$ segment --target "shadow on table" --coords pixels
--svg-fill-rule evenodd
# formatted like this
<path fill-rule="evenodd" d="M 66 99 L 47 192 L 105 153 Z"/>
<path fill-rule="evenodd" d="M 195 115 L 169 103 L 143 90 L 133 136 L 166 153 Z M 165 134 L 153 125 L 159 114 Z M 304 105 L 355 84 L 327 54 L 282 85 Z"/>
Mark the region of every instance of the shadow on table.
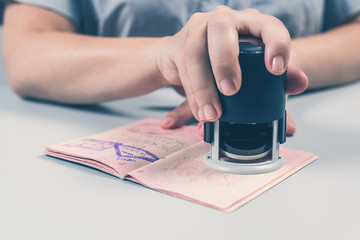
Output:
<path fill-rule="evenodd" d="M 100 104 L 65 104 L 48 101 L 41 100 L 35 99 L 27 98 L 23 100 L 34 103 L 40 103 L 44 105 L 58 106 L 59 107 L 71 109 L 79 111 L 101 114 L 114 116 L 129 117 L 135 117 L 137 116 L 131 114 L 119 111 Z"/>
<path fill-rule="evenodd" d="M 297 95 L 292 95 L 288 97 L 290 98 L 294 98 L 307 95 L 314 94 L 325 91 L 336 90 L 351 86 L 352 85 L 359 84 L 360 82 L 360 78 L 359 80 L 347 83 L 345 83 L 338 85 L 325 87 L 314 89 L 309 89 L 302 93 Z"/>
<path fill-rule="evenodd" d="M 141 109 L 152 111 L 156 111 L 169 112 L 175 109 L 177 107 L 175 106 L 145 106 Z M 194 125 L 198 123 L 198 122 L 193 116 L 192 118 L 188 120 L 183 124 L 188 125 Z"/>
<path fill-rule="evenodd" d="M 142 109 L 152 111 L 162 111 L 169 112 L 173 110 L 174 109 L 176 108 L 173 106 L 145 106 L 143 107 L 142 108 Z"/>
<path fill-rule="evenodd" d="M 39 158 L 44 160 L 47 161 L 51 160 L 50 161 L 56 164 L 72 168 L 77 170 L 78 171 L 84 172 L 95 175 L 101 177 L 118 180 L 134 185 L 138 185 L 147 188 L 147 187 L 135 182 L 126 179 L 122 179 L 110 174 L 93 167 L 92 167 L 78 163 L 63 159 L 51 156 L 44 155 L 40 155 Z"/>

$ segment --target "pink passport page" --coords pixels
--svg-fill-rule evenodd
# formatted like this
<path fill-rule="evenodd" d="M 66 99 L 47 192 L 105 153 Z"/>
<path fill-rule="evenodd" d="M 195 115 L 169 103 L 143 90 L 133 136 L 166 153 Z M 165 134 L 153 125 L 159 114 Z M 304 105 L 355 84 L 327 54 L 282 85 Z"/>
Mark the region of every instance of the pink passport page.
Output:
<path fill-rule="evenodd" d="M 134 181 L 152 189 L 223 211 L 230 212 L 251 200 L 291 175 L 316 159 L 318 157 L 311 153 L 291 149 L 281 148 L 280 153 L 285 161 L 284 166 L 278 170 L 270 173 L 254 175 L 239 175 L 223 173 L 209 168 L 204 161 L 204 157 L 211 147 L 198 136 L 195 126 L 184 126 L 178 129 L 168 130 L 160 128 L 158 119 L 146 119 L 125 126 L 83 138 L 52 146 L 46 147 L 46 154 L 55 157 L 78 163 L 98 169 L 120 178 Z"/>

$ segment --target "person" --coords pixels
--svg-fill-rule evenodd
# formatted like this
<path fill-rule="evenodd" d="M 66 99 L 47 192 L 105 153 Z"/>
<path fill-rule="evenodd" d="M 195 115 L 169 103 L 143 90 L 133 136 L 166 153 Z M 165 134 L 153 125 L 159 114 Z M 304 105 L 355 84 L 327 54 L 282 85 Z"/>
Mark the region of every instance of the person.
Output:
<path fill-rule="evenodd" d="M 227 96 L 237 92 L 241 86 L 241 70 L 237 60 L 239 35 L 251 35 L 262 38 L 265 45 L 265 63 L 268 71 L 274 74 L 282 74 L 287 69 L 287 94 L 298 94 L 305 90 L 309 82 L 309 88 L 326 87 L 353 81 L 360 78 L 360 0 L 339 0 L 253 1 L 249 0 L 211 1 L 107 0 L 82 0 L 78 1 L 64 0 L 53 1 L 41 0 L 18 0 L 8 2 L 4 16 L 3 43 L 5 64 L 9 83 L 16 93 L 23 97 L 37 98 L 65 103 L 93 103 L 142 95 L 168 85 L 187 95 L 186 101 L 167 115 L 162 121 L 162 128 L 176 128 L 193 116 L 200 122 L 217 120 L 221 115 L 221 108 L 216 89 Z M 291 135 L 295 130 L 294 122 L 289 118 L 287 132 Z"/>

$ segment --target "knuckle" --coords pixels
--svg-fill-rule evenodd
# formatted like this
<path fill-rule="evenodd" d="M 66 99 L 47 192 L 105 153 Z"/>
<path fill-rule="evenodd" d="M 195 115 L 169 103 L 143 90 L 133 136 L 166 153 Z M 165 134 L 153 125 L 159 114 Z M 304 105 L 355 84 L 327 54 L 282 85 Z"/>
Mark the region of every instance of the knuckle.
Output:
<path fill-rule="evenodd" d="M 229 19 L 227 15 L 223 14 L 218 14 L 211 17 L 208 22 L 208 30 L 217 29 L 225 28 L 226 27 L 230 25 Z"/>
<path fill-rule="evenodd" d="M 195 95 L 198 102 L 208 102 L 212 97 L 216 95 L 216 85 L 214 84 L 214 80 L 201 80 L 197 79 L 198 82 L 193 84 L 193 89 L 194 95 Z"/>
<path fill-rule="evenodd" d="M 196 93 L 195 95 L 194 91 L 190 91 L 186 96 L 188 101 L 188 105 L 191 111 L 193 111 L 197 110 L 198 106 L 196 99 Z"/>
<path fill-rule="evenodd" d="M 281 51 L 286 51 L 290 50 L 291 44 L 291 40 L 289 34 L 286 32 L 282 33 L 284 34 L 279 33 L 276 39 L 274 39 L 274 44 L 275 48 Z"/>
<path fill-rule="evenodd" d="M 211 65 L 216 69 L 233 69 L 234 65 L 237 64 L 238 64 L 238 62 L 237 58 L 231 56 L 230 57 L 228 53 L 227 55 L 217 56 L 212 58 L 211 61 Z"/>
<path fill-rule="evenodd" d="M 203 18 L 204 13 L 198 12 L 196 12 L 190 17 L 189 21 L 193 22 L 194 21 L 196 22 Z"/>
<path fill-rule="evenodd" d="M 290 47 L 290 39 L 286 37 L 281 37 L 277 40 L 277 44 L 280 48 L 285 49 L 291 48 Z"/>
<path fill-rule="evenodd" d="M 215 12 L 227 12 L 232 9 L 224 5 L 219 5 L 212 11 Z"/>
<path fill-rule="evenodd" d="M 267 22 L 279 25 L 283 27 L 285 27 L 285 26 L 282 21 L 274 16 L 267 14 L 263 14 L 264 18 L 268 21 Z"/>
<path fill-rule="evenodd" d="M 275 27 L 278 29 L 276 38 L 276 42 L 278 46 L 284 48 L 288 48 L 290 45 L 291 41 L 291 37 L 289 32 L 281 20 L 273 16 L 269 15 L 264 15 L 265 20 L 267 28 L 268 27 L 275 28 Z"/>
<path fill-rule="evenodd" d="M 189 101 L 190 106 L 193 107 L 196 105 L 193 103 L 197 102 L 195 100 L 195 95 L 194 91 L 190 91 L 187 93 L 187 97 Z"/>
<path fill-rule="evenodd" d="M 207 85 L 201 88 L 198 88 L 194 89 L 194 95 L 198 97 L 195 98 L 199 99 L 203 99 L 206 100 L 208 97 L 211 91 L 211 89 L 208 83 Z"/>
<path fill-rule="evenodd" d="M 256 9 L 252 8 L 247 8 L 249 9 L 245 9 L 244 11 L 251 14 L 261 14 L 261 12 Z"/>

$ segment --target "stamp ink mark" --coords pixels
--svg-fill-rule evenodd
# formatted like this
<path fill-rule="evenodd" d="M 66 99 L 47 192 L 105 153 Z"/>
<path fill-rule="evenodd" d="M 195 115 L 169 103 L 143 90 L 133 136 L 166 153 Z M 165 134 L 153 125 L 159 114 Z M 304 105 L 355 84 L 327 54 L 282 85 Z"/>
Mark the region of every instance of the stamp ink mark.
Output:
<path fill-rule="evenodd" d="M 156 137 L 152 137 L 153 141 L 155 142 L 152 144 L 160 148 L 166 152 L 173 152 L 182 149 L 185 145 L 182 141 L 175 139 L 167 137 L 163 137 L 157 136 Z"/>
<path fill-rule="evenodd" d="M 84 138 L 86 139 L 82 139 L 63 145 L 69 147 L 74 147 L 93 150 L 98 151 L 103 151 L 114 147 L 117 156 L 123 160 L 130 161 L 136 161 L 136 159 L 139 159 L 151 162 L 154 162 L 160 159 L 156 155 L 150 152 L 140 148 L 115 142 L 105 141 L 88 138 Z"/>
<path fill-rule="evenodd" d="M 143 149 L 119 143 L 115 143 L 114 147 L 116 154 L 119 158 L 138 159 L 139 159 L 151 162 L 154 162 L 160 159 L 154 154 L 150 152 Z"/>

